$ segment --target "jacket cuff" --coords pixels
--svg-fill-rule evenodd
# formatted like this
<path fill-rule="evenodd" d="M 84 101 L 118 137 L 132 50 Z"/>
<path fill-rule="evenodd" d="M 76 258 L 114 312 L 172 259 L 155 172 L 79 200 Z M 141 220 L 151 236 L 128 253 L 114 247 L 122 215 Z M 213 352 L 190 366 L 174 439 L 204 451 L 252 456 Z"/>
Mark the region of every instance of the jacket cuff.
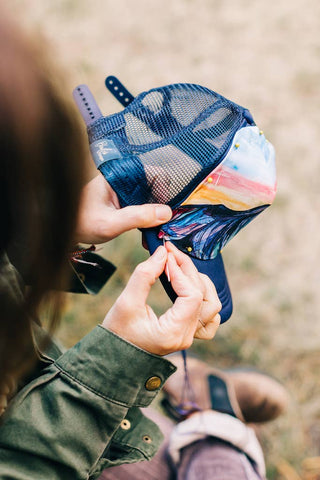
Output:
<path fill-rule="evenodd" d="M 78 343 L 61 356 L 54 364 L 61 372 L 93 392 L 109 401 L 128 407 L 134 406 L 145 407 L 149 405 L 167 379 L 177 369 L 172 363 L 162 357 L 149 353 L 126 341 L 112 332 L 99 325 L 95 328 Z"/>

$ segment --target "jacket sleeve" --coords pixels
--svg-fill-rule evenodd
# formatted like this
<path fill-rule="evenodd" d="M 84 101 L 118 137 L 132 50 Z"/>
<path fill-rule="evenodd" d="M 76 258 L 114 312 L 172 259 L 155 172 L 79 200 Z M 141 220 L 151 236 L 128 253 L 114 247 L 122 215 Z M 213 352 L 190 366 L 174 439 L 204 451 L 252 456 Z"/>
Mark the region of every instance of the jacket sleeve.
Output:
<path fill-rule="evenodd" d="M 150 421 L 143 417 L 138 407 L 148 406 L 168 377 L 175 371 L 175 367 L 165 359 L 148 353 L 129 343 L 99 325 L 75 346 L 62 355 L 19 393 L 4 416 L 0 430 L 0 480 L 44 480 L 90 479 L 95 477 L 102 458 L 108 458 L 108 452 L 112 452 L 114 464 L 121 463 L 119 450 L 112 443 L 113 436 L 123 445 L 127 444 L 132 457 L 122 461 L 136 461 L 143 458 L 149 458 L 155 453 L 160 436 L 155 425 L 150 426 Z M 139 444 L 144 428 L 153 428 L 155 443 L 149 442 Z M 108 460 L 104 460 L 103 465 L 108 466 Z M 135 451 L 141 454 L 135 455 Z"/>

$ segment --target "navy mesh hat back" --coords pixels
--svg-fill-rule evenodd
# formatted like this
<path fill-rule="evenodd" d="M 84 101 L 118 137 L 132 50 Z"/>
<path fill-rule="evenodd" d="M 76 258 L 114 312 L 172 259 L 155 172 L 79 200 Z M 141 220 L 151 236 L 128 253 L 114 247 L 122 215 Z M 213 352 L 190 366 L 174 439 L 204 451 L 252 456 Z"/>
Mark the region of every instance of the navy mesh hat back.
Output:
<path fill-rule="evenodd" d="M 204 87 L 190 84 L 177 84 L 154 89 L 137 96 L 130 105 L 121 112 L 99 120 L 88 129 L 89 138 L 94 155 L 103 148 L 111 147 L 118 150 L 119 156 L 99 165 L 100 170 L 112 187 L 117 192 L 121 206 L 149 203 L 164 203 L 174 207 L 180 204 L 185 198 L 221 160 L 227 150 L 236 131 L 243 125 L 254 125 L 253 119 L 247 110 Z"/>
<path fill-rule="evenodd" d="M 88 133 L 92 155 L 97 167 L 116 193 L 121 207 L 150 203 L 168 204 L 173 210 L 173 218 L 160 228 L 151 229 L 145 232 L 150 254 L 165 240 L 170 240 L 181 250 L 190 255 L 199 271 L 207 274 L 215 284 L 222 304 L 221 318 L 223 322 L 230 317 L 232 310 L 232 301 L 220 251 L 227 242 L 243 227 L 272 202 L 276 186 L 273 148 L 256 126 L 249 111 L 207 88 L 192 84 L 175 84 L 158 88 L 142 93 L 135 98 L 119 89 L 116 77 L 108 77 L 114 88 L 114 93 L 121 102 L 121 94 L 125 108 L 118 113 L 103 118 L 97 107 L 95 112 L 89 107 Z M 161 280 L 169 296 L 174 300 L 175 295 L 166 278 L 163 274 Z M 88 100 L 78 86 L 79 102 L 88 105 Z"/>

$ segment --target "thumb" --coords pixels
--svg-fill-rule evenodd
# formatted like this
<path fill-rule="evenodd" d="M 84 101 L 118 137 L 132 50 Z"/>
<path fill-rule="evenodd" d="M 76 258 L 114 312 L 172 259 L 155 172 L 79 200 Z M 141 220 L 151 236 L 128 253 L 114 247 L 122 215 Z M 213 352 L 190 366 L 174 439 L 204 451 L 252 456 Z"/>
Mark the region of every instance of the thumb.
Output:
<path fill-rule="evenodd" d="M 133 305 L 140 306 L 145 306 L 151 287 L 159 277 L 165 268 L 167 257 L 167 252 L 164 246 L 159 246 L 150 258 L 138 265 L 131 276 L 127 285 L 121 295 L 123 302 L 132 308 Z"/>
<path fill-rule="evenodd" d="M 171 218 L 172 212 L 169 206 L 160 204 L 144 204 L 146 205 L 130 206 L 116 210 L 112 212 L 112 219 L 109 215 L 108 230 L 110 237 L 114 237 L 134 228 L 147 228 L 156 226 L 168 222 Z"/>

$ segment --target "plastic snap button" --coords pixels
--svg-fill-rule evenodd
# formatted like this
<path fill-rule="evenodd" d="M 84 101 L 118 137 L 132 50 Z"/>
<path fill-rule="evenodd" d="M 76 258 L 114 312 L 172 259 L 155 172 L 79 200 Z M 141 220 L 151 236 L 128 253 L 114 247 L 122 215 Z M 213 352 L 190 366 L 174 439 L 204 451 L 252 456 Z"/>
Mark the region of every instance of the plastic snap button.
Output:
<path fill-rule="evenodd" d="M 149 444 L 152 443 L 152 440 L 150 436 L 146 435 L 145 436 L 144 434 L 143 439 L 144 442 Z"/>
<path fill-rule="evenodd" d="M 123 430 L 127 430 L 130 429 L 131 425 L 130 421 L 127 419 L 123 419 L 120 425 Z"/>
<path fill-rule="evenodd" d="M 151 377 L 146 381 L 145 388 L 149 391 L 153 391 L 158 389 L 161 385 L 161 380 L 158 376 L 155 376 Z"/>

